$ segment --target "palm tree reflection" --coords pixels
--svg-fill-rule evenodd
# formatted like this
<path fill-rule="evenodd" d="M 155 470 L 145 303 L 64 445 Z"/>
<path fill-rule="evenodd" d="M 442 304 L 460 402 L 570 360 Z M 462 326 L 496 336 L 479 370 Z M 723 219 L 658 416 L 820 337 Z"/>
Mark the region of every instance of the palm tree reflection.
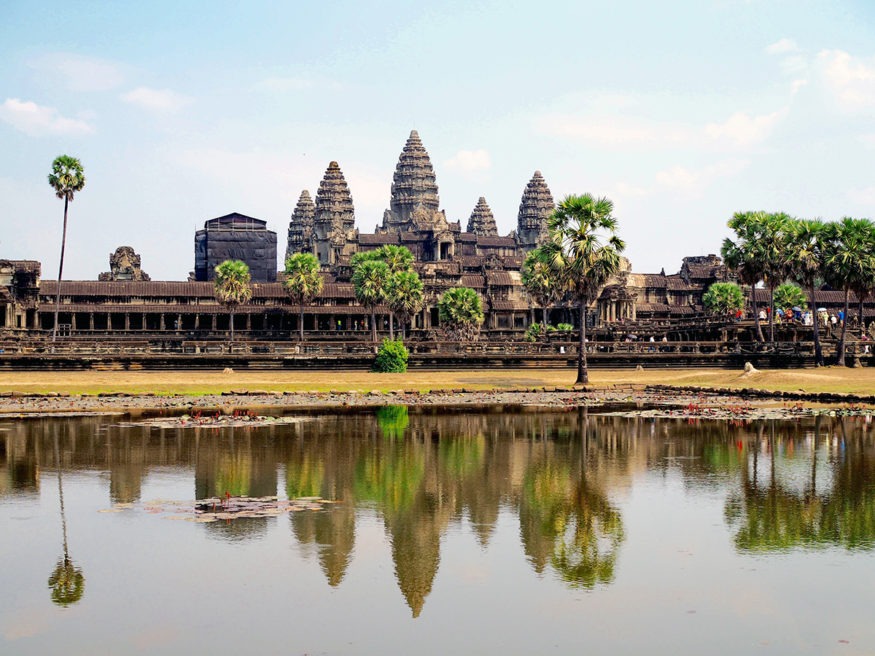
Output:
<path fill-rule="evenodd" d="M 51 598 L 53 603 L 63 607 L 67 607 L 79 601 L 83 597 L 85 579 L 81 569 L 74 565 L 69 555 L 68 543 L 62 480 L 62 471 L 57 432 L 54 433 L 54 456 L 58 479 L 58 486 L 63 538 L 63 557 L 59 559 L 57 564 L 48 580 L 48 584 L 51 589 Z"/>

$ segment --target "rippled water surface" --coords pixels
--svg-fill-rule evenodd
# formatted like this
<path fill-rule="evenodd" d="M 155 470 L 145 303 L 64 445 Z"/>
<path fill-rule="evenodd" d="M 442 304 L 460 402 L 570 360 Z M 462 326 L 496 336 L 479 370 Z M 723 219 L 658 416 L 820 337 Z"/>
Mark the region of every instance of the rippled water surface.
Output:
<path fill-rule="evenodd" d="M 44 419 L 0 422 L 0 648 L 3 654 L 848 654 L 875 654 L 875 448 L 872 427 L 861 418 L 739 424 L 604 418 L 579 411 L 556 414 L 417 414 L 404 408 L 386 408 L 372 414 L 312 416 L 266 427 L 156 428 L 108 418 Z"/>

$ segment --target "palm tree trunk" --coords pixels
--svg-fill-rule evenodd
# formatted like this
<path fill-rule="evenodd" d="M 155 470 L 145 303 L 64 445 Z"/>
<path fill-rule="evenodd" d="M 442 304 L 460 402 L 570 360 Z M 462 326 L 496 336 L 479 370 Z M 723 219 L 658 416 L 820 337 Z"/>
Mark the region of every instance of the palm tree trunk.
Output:
<path fill-rule="evenodd" d="M 390 340 L 394 341 L 394 312 L 390 312 L 389 317 L 389 324 Z"/>
<path fill-rule="evenodd" d="M 304 331 L 303 327 L 304 317 L 304 307 L 302 303 L 299 310 L 299 341 L 303 343 L 304 337 Z"/>
<path fill-rule="evenodd" d="M 774 287 L 771 285 L 769 285 L 770 298 L 769 305 L 769 323 L 770 343 L 774 343 L 774 317 L 775 313 L 774 306 Z"/>
<path fill-rule="evenodd" d="M 371 326 L 372 342 L 375 343 L 377 342 L 377 333 L 376 326 L 375 311 L 373 306 L 371 309 Z"/>
<path fill-rule="evenodd" d="M 823 358 L 822 348 L 819 337 L 819 319 L 816 310 L 816 305 L 814 297 L 815 291 L 814 284 L 809 288 L 810 302 L 813 312 L 813 332 L 815 355 L 815 366 L 823 366 L 824 363 Z"/>
<path fill-rule="evenodd" d="M 62 240 L 57 287 L 56 301 L 55 305 L 52 338 L 53 343 L 56 340 L 58 328 L 59 309 L 61 296 L 61 283 L 64 260 L 67 227 L 68 207 L 69 198 L 65 196 L 64 215 L 63 219 Z"/>
<path fill-rule="evenodd" d="M 836 362 L 840 366 L 845 366 L 845 344 L 848 320 L 849 302 L 849 296 L 850 290 L 846 287 L 844 295 L 844 317 L 842 324 L 838 350 L 838 356 Z"/>
<path fill-rule="evenodd" d="M 580 324 L 579 339 L 578 362 L 578 371 L 576 384 L 588 384 L 588 372 L 586 352 L 586 310 L 587 304 L 585 299 L 581 299 L 579 308 Z"/>
<path fill-rule="evenodd" d="M 755 321 L 756 335 L 757 340 L 761 342 L 765 341 L 759 319 L 759 314 L 756 299 L 756 289 L 755 284 L 751 284 L 751 303 Z"/>
<path fill-rule="evenodd" d="M 234 315 L 233 304 L 229 308 L 229 318 L 230 338 L 230 342 L 233 343 L 234 339 Z"/>

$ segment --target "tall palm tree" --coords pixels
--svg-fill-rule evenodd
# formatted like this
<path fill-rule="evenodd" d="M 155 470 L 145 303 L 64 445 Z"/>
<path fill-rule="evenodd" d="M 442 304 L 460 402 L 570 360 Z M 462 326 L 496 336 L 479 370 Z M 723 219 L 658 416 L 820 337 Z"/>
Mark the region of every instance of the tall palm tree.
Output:
<path fill-rule="evenodd" d="M 567 196 L 559 205 L 548 220 L 548 240 L 541 248 L 561 287 L 568 291 L 578 303 L 580 324 L 577 384 L 588 384 L 588 370 L 586 354 L 586 311 L 588 306 L 596 300 L 601 290 L 611 277 L 619 271 L 625 243 L 616 233 L 617 221 L 613 215 L 613 203 L 607 198 L 598 198 L 588 194 Z"/>
<path fill-rule="evenodd" d="M 57 288 L 52 336 L 52 341 L 56 341 L 58 326 L 58 320 L 61 292 L 61 283 L 65 251 L 68 213 L 68 204 L 73 201 L 75 193 L 83 189 L 85 182 L 84 170 L 80 161 L 73 157 L 63 155 L 56 158 L 52 164 L 52 173 L 48 175 L 48 182 L 55 191 L 57 197 L 64 200 L 64 208 L 62 237 Z"/>
<path fill-rule="evenodd" d="M 523 286 L 536 303 L 541 306 L 543 315 L 542 320 L 544 324 L 548 324 L 547 311 L 547 306 L 555 297 L 557 290 L 557 282 L 553 276 L 553 272 L 540 249 L 534 249 L 527 254 L 521 270 L 521 279 Z M 530 324 L 535 324 L 535 305 L 533 302 L 531 309 Z"/>
<path fill-rule="evenodd" d="M 370 318 L 372 342 L 377 343 L 377 332 L 375 312 L 375 307 L 386 300 L 387 284 L 389 277 L 389 268 L 385 262 L 371 259 L 355 262 L 352 279 L 356 299 L 366 308 L 370 311 Z"/>
<path fill-rule="evenodd" d="M 319 273 L 320 267 L 318 260 L 312 253 L 295 253 L 285 261 L 285 276 L 284 287 L 292 302 L 299 306 L 299 341 L 303 342 L 304 336 L 303 330 L 304 306 L 320 294 L 323 288 L 323 279 Z"/>
<path fill-rule="evenodd" d="M 756 334 L 759 341 L 765 341 L 759 319 L 756 297 L 756 285 L 764 279 L 765 273 L 765 263 L 761 248 L 763 242 L 762 237 L 762 228 L 767 213 L 761 212 L 736 212 L 728 223 L 728 227 L 734 231 L 736 235 L 735 241 L 729 238 L 724 239 L 721 251 L 724 260 L 729 268 L 735 271 L 740 283 L 749 285 L 751 289 L 751 302 L 755 323 Z"/>
<path fill-rule="evenodd" d="M 423 284 L 417 273 L 413 271 L 401 271 L 391 276 L 387 291 L 387 297 L 390 309 L 394 315 L 398 317 L 400 331 L 403 337 L 405 327 L 410 320 L 410 318 L 422 309 L 424 302 L 424 289 Z M 394 339 L 394 334 L 390 332 L 390 338 Z"/>
<path fill-rule="evenodd" d="M 817 219 L 808 220 L 796 219 L 789 225 L 789 238 L 786 245 L 789 265 L 789 275 L 807 290 L 814 318 L 813 333 L 816 366 L 823 366 L 824 362 L 822 348 L 819 336 L 819 322 L 817 316 L 815 295 L 816 287 L 822 276 L 822 264 L 824 257 L 824 234 L 825 224 Z"/>
<path fill-rule="evenodd" d="M 857 219 L 845 217 L 841 221 L 829 224 L 825 230 L 826 244 L 824 261 L 826 281 L 833 287 L 844 291 L 844 314 L 838 348 L 836 364 L 845 365 L 845 347 L 847 330 L 850 292 L 855 289 L 864 288 L 870 284 L 872 273 L 875 269 L 875 225 L 867 219 Z"/>
<path fill-rule="evenodd" d="M 390 314 L 389 319 L 390 339 L 394 339 L 395 308 L 396 304 L 403 308 L 404 302 L 400 297 L 397 303 L 393 304 L 390 292 L 395 285 L 394 278 L 400 274 L 413 272 L 414 256 L 408 248 L 392 244 L 386 244 L 374 251 L 374 257 L 379 260 L 385 262 L 389 270 L 390 279 L 387 283 L 387 299 L 389 303 Z M 413 279 L 408 279 L 408 284 Z"/>
<path fill-rule="evenodd" d="M 786 247 L 789 234 L 789 225 L 793 218 L 783 213 L 768 213 L 762 218 L 759 250 L 763 265 L 763 271 L 765 284 L 769 291 L 769 326 L 770 342 L 774 342 L 774 321 L 775 315 L 774 296 L 775 290 L 786 278 L 789 274 L 788 252 Z"/>
<path fill-rule="evenodd" d="M 215 267 L 214 292 L 218 301 L 227 307 L 229 311 L 230 341 L 234 341 L 234 308 L 238 305 L 247 303 L 252 297 L 251 277 L 248 265 L 243 261 L 231 259 L 223 262 Z"/>

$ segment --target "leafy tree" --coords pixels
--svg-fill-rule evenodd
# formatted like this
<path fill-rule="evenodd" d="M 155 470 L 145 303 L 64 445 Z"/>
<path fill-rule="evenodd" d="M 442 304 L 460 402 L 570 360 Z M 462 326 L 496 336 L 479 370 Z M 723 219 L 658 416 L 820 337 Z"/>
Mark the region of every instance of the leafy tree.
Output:
<path fill-rule="evenodd" d="M 703 296 L 703 302 L 707 311 L 714 314 L 723 315 L 730 315 L 744 308 L 744 297 L 740 287 L 735 283 L 724 283 L 718 282 L 711 285 Z"/>
<path fill-rule="evenodd" d="M 74 200 L 74 194 L 84 188 L 85 182 L 84 170 L 80 161 L 73 157 L 63 155 L 56 158 L 52 164 L 52 171 L 48 176 L 48 182 L 55 191 L 57 197 L 64 200 L 64 207 L 63 224 L 59 268 L 52 337 L 52 341 L 56 341 L 58 326 L 58 321 L 61 293 L 61 283 L 65 253 L 68 211 L 68 204 Z"/>
<path fill-rule="evenodd" d="M 475 290 L 465 287 L 455 287 L 444 292 L 438 302 L 438 311 L 440 324 L 444 327 L 451 339 L 458 340 L 471 340 L 475 339 L 484 320 L 484 314 L 480 297 Z"/>
<path fill-rule="evenodd" d="M 323 288 L 323 280 L 319 272 L 320 267 L 317 257 L 311 253 L 297 253 L 289 257 L 285 263 L 285 278 L 284 287 L 292 302 L 299 306 L 299 340 L 303 342 L 304 336 L 303 330 L 304 312 L 304 306 L 309 303 L 320 294 Z"/>
<path fill-rule="evenodd" d="M 785 310 L 797 307 L 803 309 L 807 309 L 807 298 L 805 292 L 797 285 L 790 283 L 784 283 L 776 288 L 774 296 L 776 307 Z"/>
<path fill-rule="evenodd" d="M 568 196 L 561 202 L 548 221 L 548 240 L 541 249 L 561 289 L 570 293 L 579 305 L 580 328 L 577 384 L 588 383 L 588 371 L 585 347 L 586 339 L 586 308 L 597 299 L 601 289 L 620 268 L 621 259 L 620 254 L 625 247 L 624 241 L 616 234 L 617 222 L 613 215 L 613 204 L 608 198 L 597 198 L 588 194 Z"/>
<path fill-rule="evenodd" d="M 392 313 L 397 317 L 402 335 L 406 326 L 414 315 L 421 310 L 424 304 L 424 286 L 416 271 L 401 271 L 390 276 L 387 291 L 387 300 Z M 390 329 L 390 339 L 395 338 L 393 333 Z"/>
<path fill-rule="evenodd" d="M 371 324 L 372 342 L 377 342 L 375 307 L 386 300 L 387 286 L 389 275 L 389 268 L 385 262 L 372 259 L 365 259 L 354 262 L 354 269 L 352 279 L 356 299 L 370 312 Z"/>
<path fill-rule="evenodd" d="M 826 280 L 833 288 L 844 290 L 844 317 L 839 342 L 836 364 L 845 365 L 845 348 L 848 318 L 850 292 L 857 289 L 866 290 L 870 289 L 875 265 L 875 225 L 867 219 L 856 219 L 847 217 L 836 223 L 827 224 L 824 232 L 825 238 L 825 247 L 824 270 Z"/>
<path fill-rule="evenodd" d="M 543 308 L 543 323 L 548 324 L 547 307 L 556 297 L 558 285 L 552 270 L 541 249 L 534 249 L 527 254 L 521 269 L 521 277 L 523 286 L 536 303 Z M 530 325 L 535 325 L 535 303 L 531 307 Z"/>
<path fill-rule="evenodd" d="M 821 220 L 812 220 L 796 219 L 790 223 L 788 230 L 787 251 L 789 277 L 796 281 L 806 289 L 812 304 L 815 304 L 815 293 L 817 285 L 822 276 L 822 262 L 824 257 L 825 237 L 824 233 L 825 225 Z M 813 333 L 815 352 L 815 363 L 817 367 L 824 364 L 822 349 L 819 336 L 819 323 L 815 314 L 814 318 Z"/>
<path fill-rule="evenodd" d="M 247 303 L 252 297 L 251 277 L 248 266 L 245 262 L 231 259 L 223 262 L 215 267 L 214 292 L 217 300 L 229 309 L 230 341 L 233 342 L 234 336 L 234 308 L 238 305 Z"/>

